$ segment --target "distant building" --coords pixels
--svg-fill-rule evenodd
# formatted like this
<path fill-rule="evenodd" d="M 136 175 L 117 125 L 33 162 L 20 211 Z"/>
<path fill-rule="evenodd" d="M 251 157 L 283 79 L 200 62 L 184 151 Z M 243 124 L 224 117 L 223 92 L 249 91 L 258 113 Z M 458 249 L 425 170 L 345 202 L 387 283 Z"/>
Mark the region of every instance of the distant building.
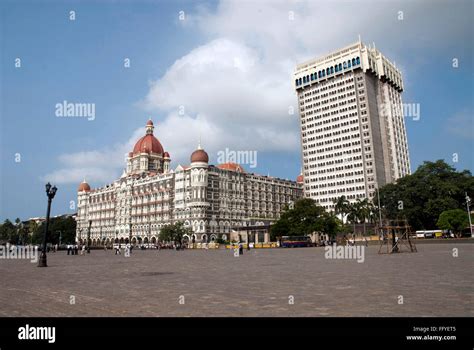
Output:
<path fill-rule="evenodd" d="M 27 219 L 29 220 L 24 221 L 25 223 L 33 221 L 34 222 L 37 224 L 40 224 L 46 220 L 45 217 L 34 217 L 32 218 Z"/>
<path fill-rule="evenodd" d="M 377 188 L 394 181 L 410 173 L 410 163 L 401 96 L 403 89 L 403 83 L 400 71 L 374 47 L 369 47 L 359 42 L 314 60 L 298 65 L 294 74 L 294 86 L 297 92 L 300 116 L 304 188 L 305 196 L 313 199 L 328 210 L 334 209 L 333 200 L 343 195 L 352 202 L 364 198 L 372 199 Z"/>
<path fill-rule="evenodd" d="M 92 244 L 99 244 L 116 242 L 153 243 L 158 241 L 161 227 L 179 221 L 192 230 L 192 235 L 184 239 L 190 242 L 209 242 L 221 238 L 225 240 L 230 239 L 231 227 L 261 224 L 278 219 L 286 206 L 302 196 L 302 184 L 298 182 L 248 173 L 239 164 L 231 163 L 210 165 L 208 155 L 200 145 L 191 155 L 189 166 L 177 166 L 174 171 L 170 169 L 171 158 L 155 136 L 153 123 L 150 119 L 146 125 L 146 134 L 137 141 L 132 152 L 128 154 L 126 169 L 120 178 L 105 187 L 93 189 L 85 181 L 79 185 L 78 194 L 77 232 L 76 237 L 77 241 L 85 241 L 90 226 Z"/>

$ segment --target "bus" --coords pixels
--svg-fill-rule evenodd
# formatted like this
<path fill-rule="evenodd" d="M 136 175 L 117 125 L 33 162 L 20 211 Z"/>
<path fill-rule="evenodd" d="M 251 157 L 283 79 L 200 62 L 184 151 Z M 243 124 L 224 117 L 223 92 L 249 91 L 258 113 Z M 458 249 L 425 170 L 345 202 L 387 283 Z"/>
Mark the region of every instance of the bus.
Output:
<path fill-rule="evenodd" d="M 309 236 L 284 236 L 281 238 L 281 242 L 280 247 L 286 248 L 303 247 L 308 247 L 313 246 L 313 245 Z"/>
<path fill-rule="evenodd" d="M 419 230 L 421 231 L 416 231 L 416 238 L 439 238 L 443 237 L 443 231 L 439 230 Z"/>

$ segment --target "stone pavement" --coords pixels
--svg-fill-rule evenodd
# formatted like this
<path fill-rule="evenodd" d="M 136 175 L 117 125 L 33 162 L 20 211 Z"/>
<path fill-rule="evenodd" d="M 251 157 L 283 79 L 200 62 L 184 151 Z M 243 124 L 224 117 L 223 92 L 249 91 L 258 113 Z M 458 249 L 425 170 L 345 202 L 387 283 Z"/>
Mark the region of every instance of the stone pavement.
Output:
<path fill-rule="evenodd" d="M 67 256 L 66 252 L 48 253 L 48 268 L 39 268 L 28 260 L 14 260 L 0 259 L 0 316 L 470 316 L 474 316 L 474 244 L 435 244 L 431 245 L 418 245 L 418 253 L 405 253 L 394 255 L 379 255 L 377 246 L 366 247 L 364 264 L 352 260 L 325 260 L 324 248 L 266 249 L 246 251 L 239 257 L 234 257 L 232 252 L 227 250 L 147 251 L 134 251 L 130 258 L 115 256 L 113 251 L 93 251 L 87 256 Z M 452 254 L 452 248 L 459 248 L 459 256 L 455 258 Z M 401 295 L 404 303 L 399 304 Z"/>

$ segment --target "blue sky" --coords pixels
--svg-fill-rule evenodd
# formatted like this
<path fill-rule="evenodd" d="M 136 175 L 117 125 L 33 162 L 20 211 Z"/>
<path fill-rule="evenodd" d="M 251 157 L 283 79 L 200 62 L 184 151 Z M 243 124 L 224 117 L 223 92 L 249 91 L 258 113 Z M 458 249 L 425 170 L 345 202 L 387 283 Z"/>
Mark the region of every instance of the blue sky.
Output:
<path fill-rule="evenodd" d="M 291 106 L 297 111 L 296 98 L 291 86 L 291 74 L 298 63 L 355 42 L 360 33 L 366 44 L 373 43 L 402 70 L 405 87 L 403 102 L 420 104 L 421 118 L 417 121 L 406 118 L 411 165 L 413 171 L 425 160 L 444 159 L 457 168 L 473 170 L 473 26 L 470 21 L 474 6 L 468 1 L 438 2 L 429 1 L 347 2 L 293 1 L 249 2 L 142 1 L 62 2 L 2 1 L 1 6 L 1 62 L 0 175 L 1 187 L 0 220 L 44 215 L 46 199 L 43 183 L 50 181 L 58 186 L 59 190 L 53 204 L 53 214 L 70 213 L 70 201 L 75 201 L 77 184 L 85 177 L 92 186 L 101 186 L 116 179 L 122 173 L 124 155 L 144 131 L 143 127 L 150 116 L 156 124 L 155 133 L 171 156 L 173 168 L 188 161 L 200 138 L 212 161 L 216 161 L 218 151 L 226 149 L 257 151 L 258 166 L 250 171 L 293 179 L 300 173 L 300 156 L 298 114 L 288 113 Z M 55 117 L 55 104 L 65 101 L 77 103 L 95 103 L 96 119 Z M 68 19 L 71 9 L 76 15 L 75 22 Z M 15 68 L 15 58 L 21 58 L 21 68 Z M 452 67 L 453 57 L 459 60 L 459 68 Z M 123 67 L 125 58 L 130 58 L 130 68 Z M 453 153 L 458 154 L 458 162 L 453 162 Z M 21 162 L 14 161 L 19 153 Z"/>

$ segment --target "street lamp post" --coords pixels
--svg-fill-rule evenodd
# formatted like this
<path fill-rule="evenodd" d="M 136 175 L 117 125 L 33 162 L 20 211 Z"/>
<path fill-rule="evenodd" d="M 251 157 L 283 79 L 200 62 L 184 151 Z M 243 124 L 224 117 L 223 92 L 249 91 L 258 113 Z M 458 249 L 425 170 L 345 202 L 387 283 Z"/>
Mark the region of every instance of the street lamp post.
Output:
<path fill-rule="evenodd" d="M 51 206 L 52 200 L 54 197 L 57 191 L 57 187 L 55 186 L 51 187 L 51 184 L 48 182 L 45 187 L 46 188 L 46 192 L 48 199 L 46 222 L 45 228 L 42 245 L 42 249 L 40 257 L 38 261 L 38 267 L 47 267 L 47 257 L 46 253 L 47 237 L 49 227 L 50 213 Z"/>
<path fill-rule="evenodd" d="M 381 212 L 380 195 L 379 189 L 378 187 L 376 188 L 377 192 L 378 205 L 379 217 L 379 225 L 381 228 L 382 224 L 382 216 Z"/>
<path fill-rule="evenodd" d="M 90 253 L 90 238 L 91 230 L 92 220 L 89 220 L 88 230 L 87 235 L 87 248 L 86 246 L 87 253 L 91 254 Z"/>
<path fill-rule="evenodd" d="M 465 199 L 466 199 L 467 212 L 468 212 L 469 223 L 471 235 L 471 238 L 474 238 L 474 234 L 473 231 L 471 218 L 470 211 L 470 206 L 471 198 L 467 195 L 467 191 L 465 194 L 466 195 Z"/>

